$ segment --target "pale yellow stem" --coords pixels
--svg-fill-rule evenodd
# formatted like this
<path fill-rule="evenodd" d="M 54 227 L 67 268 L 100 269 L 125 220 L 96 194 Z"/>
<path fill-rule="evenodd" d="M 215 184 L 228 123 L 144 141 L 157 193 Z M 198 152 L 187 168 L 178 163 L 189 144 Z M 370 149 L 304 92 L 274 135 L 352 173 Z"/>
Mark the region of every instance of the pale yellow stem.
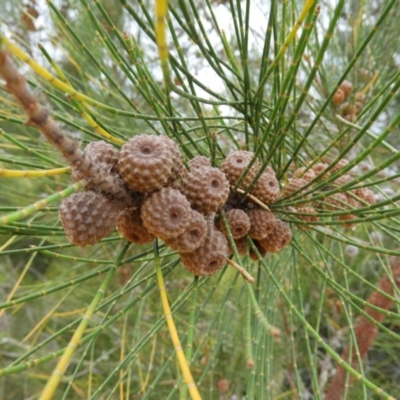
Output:
<path fill-rule="evenodd" d="M 232 260 L 228 258 L 226 258 L 226 261 L 234 268 L 243 275 L 244 278 L 247 279 L 248 282 L 253 283 L 254 283 L 254 278 L 242 267 L 238 264 Z"/>
<path fill-rule="evenodd" d="M 44 170 L 18 170 L 4 169 L 0 169 L 0 177 L 19 178 L 44 177 L 65 174 L 71 172 L 71 167 L 62 167 L 64 168 L 59 168 Z"/>
<path fill-rule="evenodd" d="M 156 267 L 157 279 L 160 293 L 161 301 L 163 308 L 165 317 L 169 330 L 171 338 L 177 357 L 180 368 L 183 376 L 188 388 L 189 393 L 192 399 L 193 400 L 201 400 L 201 396 L 195 383 L 182 347 L 172 315 L 167 296 L 163 277 L 160 264 L 161 263 L 157 262 Z"/>

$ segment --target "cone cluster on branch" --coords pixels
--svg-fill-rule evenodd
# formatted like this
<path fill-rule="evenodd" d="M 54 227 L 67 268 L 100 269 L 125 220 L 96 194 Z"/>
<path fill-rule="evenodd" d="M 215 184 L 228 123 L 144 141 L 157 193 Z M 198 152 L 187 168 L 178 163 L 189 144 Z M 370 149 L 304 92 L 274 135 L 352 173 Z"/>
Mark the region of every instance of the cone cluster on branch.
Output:
<path fill-rule="evenodd" d="M 317 222 L 319 219 L 317 210 L 326 210 L 343 213 L 336 217 L 346 227 L 351 227 L 351 221 L 357 218 L 353 213 L 344 211 L 355 210 L 375 203 L 375 195 L 373 191 L 366 187 L 356 187 L 356 189 L 343 189 L 339 192 L 324 196 L 322 199 L 314 202 L 302 203 L 294 207 L 288 207 L 289 211 L 296 214 L 296 218 L 306 222 Z M 288 182 L 283 193 L 283 198 L 291 195 L 295 196 L 301 195 L 303 199 L 311 196 L 307 192 L 315 193 L 313 186 L 319 183 L 320 180 L 334 174 L 344 167 L 349 163 L 347 159 L 340 159 L 331 169 L 327 163 L 318 163 L 309 168 L 302 167 L 294 171 L 292 177 Z M 345 173 L 333 181 L 325 188 L 320 191 L 320 193 L 324 193 L 324 189 L 328 192 L 332 189 L 339 188 L 355 179 L 349 173 Z M 307 226 L 302 225 L 303 228 Z"/>
<path fill-rule="evenodd" d="M 251 165 L 255 153 L 244 151 L 235 151 L 224 160 L 219 169 L 212 167 L 210 159 L 203 156 L 197 156 L 188 162 L 189 169 L 184 168 L 180 151 L 175 142 L 165 136 L 138 135 L 127 141 L 119 153 L 113 146 L 102 141 L 90 143 L 83 152 L 88 158 L 120 185 L 121 191 L 129 194 L 129 199 L 124 199 L 96 184 L 90 176 L 82 174 L 79 168 L 73 167 L 73 176 L 76 181 L 84 178 L 87 182 L 84 192 L 77 193 L 64 201 L 58 210 L 68 238 L 72 243 L 82 246 L 95 243 L 110 234 L 114 227 L 129 241 L 138 244 L 148 244 L 156 237 L 164 241 L 166 245 L 178 251 L 185 267 L 196 275 L 210 275 L 225 265 L 227 256 L 232 252 L 228 243 L 228 231 L 232 234 L 242 255 L 246 250 L 245 236 L 250 235 L 262 255 L 282 250 L 291 241 L 291 231 L 288 225 L 276 218 L 272 212 L 260 207 L 250 200 L 243 201 L 243 196 L 232 195 L 232 190 L 239 181 L 238 188 L 246 189 L 259 171 L 260 166 L 258 160 Z M 262 174 L 250 193 L 266 204 L 271 204 L 281 196 L 280 189 L 274 171 L 268 167 Z M 226 216 L 230 230 L 226 231 L 221 215 Z M 240 182 L 240 178 L 245 171 L 249 172 Z"/>
<path fill-rule="evenodd" d="M 289 225 L 280 219 L 267 207 L 283 197 L 300 194 L 311 181 L 318 183 L 319 176 L 335 173 L 347 164 L 346 160 L 342 160 L 326 172 L 327 165 L 322 163 L 296 170 L 282 194 L 274 170 L 269 167 L 260 170 L 261 166 L 254 153 L 247 151 L 234 151 L 223 160 L 219 169 L 212 167 L 210 159 L 199 155 L 188 162 L 188 169 L 183 167 L 182 158 L 178 147 L 174 141 L 164 136 L 138 135 L 127 141 L 120 151 L 102 141 L 90 143 L 84 150 L 80 149 L 76 141 L 68 137 L 31 92 L 24 78 L 12 64 L 9 55 L 4 49 L 0 49 L 0 74 L 6 83 L 6 87 L 18 101 L 28 116 L 28 123 L 38 128 L 70 163 L 74 180 L 85 183 L 85 191 L 75 194 L 64 200 L 59 209 L 60 217 L 70 243 L 82 246 L 94 244 L 110 234 L 115 227 L 128 241 L 139 244 L 149 243 L 156 237 L 178 252 L 185 267 L 196 275 L 209 275 L 221 268 L 232 251 L 227 240 L 231 235 L 240 254 L 249 253 L 252 258 L 257 258 L 253 248 L 248 248 L 246 237 L 251 237 L 260 255 L 281 250 L 291 241 L 292 234 Z M 373 192 L 367 188 L 360 188 L 339 192 L 326 197 L 319 206 L 328 210 L 349 211 L 361 206 L 373 204 L 375 200 Z M 293 210 L 307 223 L 319 220 L 314 204 L 303 204 Z M 344 81 L 334 98 L 335 104 L 339 104 L 352 93 L 351 82 Z M 353 179 L 350 175 L 343 175 L 333 182 L 333 186 L 341 187 Z M 356 217 L 349 212 L 340 214 L 338 218 L 346 224 Z M 248 190 L 250 195 L 244 199 L 243 191 Z"/>
<path fill-rule="evenodd" d="M 113 146 L 102 141 L 91 143 L 83 150 L 79 149 L 78 143 L 66 135 L 47 110 L 41 106 L 27 84 L 26 80 L 14 66 L 8 53 L 4 48 L 0 48 L 0 75 L 6 82 L 5 88 L 13 94 L 27 115 L 29 124 L 39 129 L 50 143 L 54 145 L 71 165 L 73 179 L 84 184 L 85 190 L 64 200 L 59 209 L 59 214 L 70 243 L 82 246 L 94 244 L 110 234 L 114 227 L 129 241 L 139 244 L 149 243 L 156 237 L 162 239 L 165 244 L 178 251 L 185 267 L 197 275 L 208 275 L 223 267 L 230 252 L 224 228 L 214 221 L 216 213 L 228 214 L 228 222 L 232 229 L 235 240 L 242 240 L 247 233 L 256 241 L 256 245 L 262 255 L 269 251 L 278 251 L 290 241 L 291 235 L 290 228 L 276 219 L 272 212 L 259 208 L 255 203 L 238 201 L 231 194 L 233 188 L 247 189 L 258 173 L 260 166 L 253 153 L 246 151 L 235 151 L 222 162 L 220 169 L 212 167 L 208 157 L 198 156 L 189 162 L 189 170 L 184 169 L 179 149 L 175 142 L 164 136 L 138 135 L 127 141 L 119 153 Z M 260 176 L 250 193 L 266 205 L 275 202 L 280 196 L 279 184 L 272 169 L 267 168 Z"/>
<path fill-rule="evenodd" d="M 339 106 L 339 112 L 341 116 L 345 119 L 351 122 L 356 120 L 357 116 L 361 111 L 364 106 L 366 99 L 366 95 L 362 92 L 358 92 L 352 97 L 353 88 L 353 84 L 349 81 L 345 80 L 341 84 L 337 90 L 332 98 L 332 102 L 337 106 Z"/>
<path fill-rule="evenodd" d="M 246 234 L 252 239 L 259 253 L 263 258 L 268 252 L 272 253 L 280 251 L 287 246 L 292 237 L 291 229 L 288 224 L 278 219 L 274 213 L 266 207 L 261 207 L 251 199 L 253 196 L 266 205 L 270 205 L 276 202 L 281 196 L 280 186 L 273 169 L 268 166 L 260 175 L 260 163 L 255 158 L 255 154 L 249 151 L 238 150 L 227 156 L 221 164 L 220 170 L 224 172 L 231 188 L 248 189 L 254 179 L 259 176 L 250 192 L 251 198 L 243 202 L 243 196 L 233 193 L 224 206 L 222 213 L 229 227 L 227 231 L 222 217 L 218 223 L 221 230 L 228 238 L 229 230 L 240 255 L 245 255 L 247 251 L 247 245 Z M 248 253 L 253 260 L 258 259 L 251 246 Z"/>

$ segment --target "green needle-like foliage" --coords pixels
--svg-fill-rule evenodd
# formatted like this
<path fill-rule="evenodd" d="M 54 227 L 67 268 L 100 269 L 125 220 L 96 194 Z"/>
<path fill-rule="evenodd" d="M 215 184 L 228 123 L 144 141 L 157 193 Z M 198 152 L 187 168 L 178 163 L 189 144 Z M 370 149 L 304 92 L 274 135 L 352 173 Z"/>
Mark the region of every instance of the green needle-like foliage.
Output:
<path fill-rule="evenodd" d="M 396 398 L 400 388 L 399 370 L 400 362 L 400 143 L 399 0 L 276 1 L 190 0 L 169 1 L 165 27 L 169 56 L 161 64 L 156 42 L 156 16 L 154 0 L 49 0 L 45 2 L 0 0 L 0 41 L 14 43 L 59 81 L 49 80 L 32 64 L 13 56 L 12 60 L 34 94 L 68 136 L 77 140 L 82 149 L 90 142 L 104 140 L 117 148 L 137 134 L 166 135 L 177 143 L 186 165 L 196 154 L 208 157 L 217 168 L 228 154 L 237 149 L 253 151 L 262 167 L 242 195 L 249 193 L 268 166 L 273 168 L 283 192 L 297 168 L 312 169 L 317 163 L 328 163 L 327 173 L 308 181 L 305 186 L 269 205 L 274 214 L 291 226 L 293 241 L 282 251 L 262 258 L 256 245 L 247 237 L 247 255 L 240 256 L 224 216 L 220 215 L 232 246 L 232 264 L 238 264 L 255 279 L 252 284 L 229 264 L 211 277 L 195 277 L 182 267 L 178 253 L 160 243 L 157 256 L 152 245 L 129 245 L 116 231 L 95 245 L 81 248 L 68 242 L 57 212 L 62 199 L 81 189 L 84 183 L 74 183 L 68 169 L 53 174 L 42 172 L 70 166 L 36 128 L 25 123 L 26 115 L 0 79 L 0 399 L 38 399 L 60 360 L 72 345 L 75 349 L 53 395 L 53 399 L 186 399 L 190 397 L 170 337 L 157 286 L 156 264 L 160 264 L 171 312 L 192 376 L 203 399 L 349 399 Z M 343 201 L 329 207 L 329 199 L 347 191 L 356 203 L 351 212 Z M 346 80 L 354 86 L 344 105 L 336 103 L 337 91 Z M 356 189 L 367 187 L 376 195 L 373 204 L 359 198 Z M 335 185 L 336 180 L 348 174 L 352 178 Z M 26 177 L 20 177 L 22 171 L 37 171 Z M 252 163 L 234 189 L 243 182 Z M 343 158 L 350 161 L 340 169 Z M 312 206 L 318 218 L 307 207 Z"/>

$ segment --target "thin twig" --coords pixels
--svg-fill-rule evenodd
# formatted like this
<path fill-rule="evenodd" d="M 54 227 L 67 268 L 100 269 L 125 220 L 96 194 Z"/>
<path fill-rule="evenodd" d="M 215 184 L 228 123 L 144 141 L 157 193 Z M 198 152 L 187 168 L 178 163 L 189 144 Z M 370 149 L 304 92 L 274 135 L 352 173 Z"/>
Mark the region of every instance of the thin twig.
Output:
<path fill-rule="evenodd" d="M 240 272 L 247 281 L 251 283 L 254 283 L 254 278 L 242 267 L 238 264 L 232 260 L 228 258 L 226 258 L 226 261 L 239 272 Z"/>
<path fill-rule="evenodd" d="M 267 211 L 271 211 L 269 207 L 262 202 L 256 197 L 250 194 L 247 194 L 246 197 L 247 197 L 255 203 L 259 205 L 262 208 Z M 241 189 L 237 188 L 235 191 L 241 194 L 245 194 L 245 191 Z"/>
<path fill-rule="evenodd" d="M 4 79 L 6 83 L 5 87 L 16 99 L 28 117 L 27 124 L 38 128 L 52 145 L 56 147 L 69 162 L 73 168 L 79 170 L 81 177 L 86 179 L 95 186 L 100 188 L 104 192 L 112 195 L 119 199 L 130 202 L 130 197 L 126 189 L 116 175 L 114 175 L 105 170 L 91 160 L 90 156 L 80 149 L 78 144 L 75 140 L 68 137 L 49 114 L 48 110 L 42 107 L 30 90 L 24 77 L 20 74 L 11 61 L 9 53 L 2 46 L 0 49 L 0 76 Z"/>

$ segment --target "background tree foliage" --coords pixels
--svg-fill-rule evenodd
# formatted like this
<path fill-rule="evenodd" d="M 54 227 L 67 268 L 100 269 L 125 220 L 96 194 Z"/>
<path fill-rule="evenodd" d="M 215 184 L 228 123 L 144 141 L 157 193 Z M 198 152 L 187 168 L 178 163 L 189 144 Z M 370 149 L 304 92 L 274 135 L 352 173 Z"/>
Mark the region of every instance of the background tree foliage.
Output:
<path fill-rule="evenodd" d="M 247 256 L 236 261 L 255 277 L 253 288 L 262 317 L 253 311 L 244 278 L 228 266 L 211 277 L 196 279 L 182 267 L 176 253 L 165 247 L 160 249 L 162 269 L 173 314 L 194 378 L 204 399 L 234 399 L 337 398 L 360 399 L 395 396 L 399 389 L 399 278 L 398 246 L 400 227 L 399 115 L 400 58 L 398 47 L 400 3 L 396 0 L 370 2 L 349 0 L 325 1 L 170 1 L 167 28 L 170 81 L 165 83 L 155 42 L 154 1 L 31 0 L 27 2 L 0 1 L 1 35 L 20 45 L 38 64 L 89 98 L 85 102 L 68 95 L 19 60 L 18 68 L 27 78 L 30 86 L 66 132 L 84 147 L 89 141 L 106 140 L 119 148 L 124 141 L 137 134 L 165 134 L 177 141 L 186 162 L 198 154 L 210 157 L 216 165 L 235 148 L 256 151 L 261 161 L 275 169 L 283 189 L 296 168 L 324 161 L 334 167 L 344 157 L 351 162 L 335 176 L 351 173 L 353 180 L 346 188 L 367 186 L 375 192 L 376 203 L 353 210 L 354 225 L 346 228 L 338 218 L 344 211 L 319 209 L 319 222 L 305 222 L 290 207 L 323 201 L 327 193 L 341 192 L 329 175 L 307 189 L 310 198 L 299 192 L 272 205 L 273 211 L 292 224 L 293 240 L 288 248 L 257 263 Z M 36 129 L 25 125 L 25 117 L 15 101 L 2 85 L 0 91 L 0 283 L 0 399 L 36 399 L 101 287 L 106 288 L 55 394 L 56 399 L 171 399 L 188 397 L 166 326 L 157 287 L 153 246 L 130 246 L 115 270 L 116 261 L 127 243 L 116 232 L 93 247 L 78 248 L 67 242 L 57 212 L 61 199 L 51 203 L 49 197 L 72 185 L 68 174 L 34 178 L 7 177 L 5 170 L 45 170 L 68 165 Z M 348 102 L 355 105 L 357 92 L 366 96 L 362 109 L 350 122 L 344 109 L 334 105 L 331 100 L 342 80 L 351 80 L 355 89 Z M 11 224 L 3 218 L 44 198 L 49 205 Z M 311 6 L 300 29 L 292 35 L 304 4 Z M 279 340 L 271 335 L 264 321 L 281 329 Z"/>

